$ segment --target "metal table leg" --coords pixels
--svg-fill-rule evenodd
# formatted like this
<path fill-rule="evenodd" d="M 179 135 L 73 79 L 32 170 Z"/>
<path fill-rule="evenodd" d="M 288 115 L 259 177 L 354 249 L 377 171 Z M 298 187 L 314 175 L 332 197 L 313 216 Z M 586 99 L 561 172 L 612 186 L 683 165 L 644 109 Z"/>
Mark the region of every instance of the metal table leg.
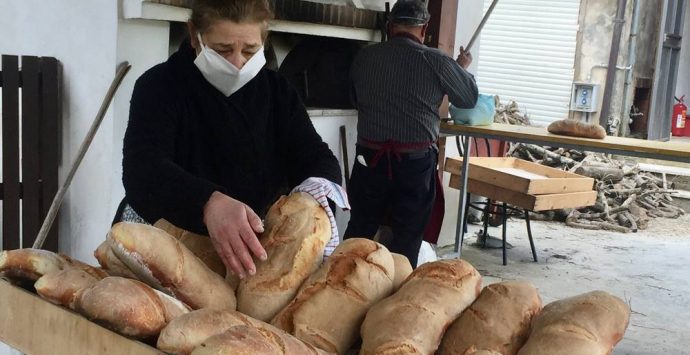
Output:
<path fill-rule="evenodd" d="M 456 227 L 455 246 L 454 251 L 458 253 L 458 257 L 460 257 L 462 252 L 462 245 L 460 238 L 465 221 L 465 215 L 464 213 L 467 202 L 466 189 L 467 185 L 469 165 L 470 149 L 471 145 L 470 144 L 471 137 L 468 137 L 463 143 L 463 153 L 462 174 L 459 189 L 459 198 L 457 222 Z"/>
<path fill-rule="evenodd" d="M 502 219 L 503 223 L 502 234 L 502 261 L 504 266 L 507 265 L 507 254 L 506 256 L 507 248 L 507 224 L 508 216 L 507 205 L 504 201 L 502 204 L 503 209 L 502 210 Z"/>
<path fill-rule="evenodd" d="M 525 218 L 527 231 L 533 257 L 534 261 L 538 262 L 537 254 L 536 251 L 531 231 L 530 219 L 528 210 L 525 210 Z"/>

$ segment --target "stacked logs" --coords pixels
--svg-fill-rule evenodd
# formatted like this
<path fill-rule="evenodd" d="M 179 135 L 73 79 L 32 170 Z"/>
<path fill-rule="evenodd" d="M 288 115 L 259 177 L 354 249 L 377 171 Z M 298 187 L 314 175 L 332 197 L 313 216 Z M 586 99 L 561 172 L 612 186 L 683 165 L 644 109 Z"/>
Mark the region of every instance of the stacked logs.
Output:
<path fill-rule="evenodd" d="M 621 160 L 613 159 L 603 154 L 560 148 L 556 149 L 529 144 L 518 143 L 511 146 L 508 155 L 593 178 L 596 180 L 597 200 L 595 205 L 578 210 L 570 209 L 547 212 L 538 218 L 544 220 L 563 220 L 568 226 L 593 230 L 608 230 L 627 233 L 646 229 L 651 218 L 661 217 L 666 218 L 677 218 L 685 213 L 682 208 L 672 205 L 672 190 L 668 189 L 665 181 L 651 173 L 640 171 L 637 164 Z"/>
<path fill-rule="evenodd" d="M 516 101 L 511 101 L 507 104 L 503 104 L 497 94 L 494 99 L 495 101 L 495 111 L 494 122 L 499 123 L 511 124 L 516 125 L 529 125 L 529 118 L 527 114 L 521 112 L 519 106 Z"/>

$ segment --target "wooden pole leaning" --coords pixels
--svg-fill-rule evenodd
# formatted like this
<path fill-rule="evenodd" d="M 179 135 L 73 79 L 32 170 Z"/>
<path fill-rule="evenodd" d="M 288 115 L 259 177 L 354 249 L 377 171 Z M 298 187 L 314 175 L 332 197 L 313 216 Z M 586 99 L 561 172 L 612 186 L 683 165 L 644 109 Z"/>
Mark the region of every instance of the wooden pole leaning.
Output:
<path fill-rule="evenodd" d="M 123 62 L 119 67 L 115 76 L 102 102 L 99 110 L 95 118 L 80 147 L 76 157 L 64 182 L 57 192 L 52 202 L 49 210 L 38 233 L 36 240 L 34 241 L 33 248 L 41 249 L 43 245 L 58 212 L 67 190 L 73 179 L 74 175 L 90 146 L 104 118 L 110 104 L 121 83 L 132 66 L 127 62 Z"/>

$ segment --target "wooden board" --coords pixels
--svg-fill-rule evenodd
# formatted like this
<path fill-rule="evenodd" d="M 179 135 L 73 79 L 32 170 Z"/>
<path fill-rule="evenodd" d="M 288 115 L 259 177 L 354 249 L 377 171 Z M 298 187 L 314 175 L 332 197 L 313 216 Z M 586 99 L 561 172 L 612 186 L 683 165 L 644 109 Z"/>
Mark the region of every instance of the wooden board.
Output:
<path fill-rule="evenodd" d="M 20 247 L 20 185 L 19 118 L 19 89 L 20 85 L 19 62 L 17 56 L 2 55 L 1 59 L 2 83 L 2 143 L 2 183 L 3 187 L 2 216 L 2 249 L 15 249 Z"/>
<path fill-rule="evenodd" d="M 554 194 L 538 195 L 527 194 L 507 189 L 473 179 L 468 179 L 467 192 L 486 197 L 492 200 L 497 201 L 505 202 L 511 205 L 532 211 L 544 211 L 567 208 L 578 208 L 590 206 L 595 204 L 597 192 L 593 191 Z M 456 174 L 452 174 L 450 179 L 449 186 L 453 188 L 459 189 L 461 176 Z"/>
<path fill-rule="evenodd" d="M 515 158 L 492 158 L 472 157 L 470 161 L 469 178 L 474 180 L 481 181 L 503 188 L 527 194 L 535 195 L 592 191 L 594 184 L 594 179 L 587 177 Z M 462 163 L 462 158 L 449 157 L 446 161 L 445 170 L 453 174 L 461 175 Z"/>
<path fill-rule="evenodd" d="M 151 355 L 164 353 L 148 345 L 129 339 L 100 326 L 73 312 L 48 302 L 25 290 L 12 285 L 4 280 L 0 280 L 0 340 L 18 350 L 31 355 L 119 354 L 124 355 Z"/>
<path fill-rule="evenodd" d="M 508 141 L 512 139 L 537 141 L 541 144 L 552 144 L 557 147 L 561 144 L 579 145 L 582 149 L 595 148 L 609 151 L 618 150 L 617 154 L 632 155 L 629 153 L 635 153 L 667 159 L 690 162 L 690 143 L 654 141 L 621 137 L 608 136 L 604 139 L 591 139 L 551 134 L 543 127 L 523 126 L 495 123 L 488 126 L 472 126 L 441 123 L 441 130 L 444 134 L 459 135 L 473 135 L 494 138 Z"/>

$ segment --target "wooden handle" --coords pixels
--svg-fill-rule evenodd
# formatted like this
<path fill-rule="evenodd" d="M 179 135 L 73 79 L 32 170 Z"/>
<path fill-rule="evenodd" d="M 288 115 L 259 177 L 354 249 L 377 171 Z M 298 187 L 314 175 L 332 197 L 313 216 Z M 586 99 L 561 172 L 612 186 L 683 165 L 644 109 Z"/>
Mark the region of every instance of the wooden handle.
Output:
<path fill-rule="evenodd" d="M 116 92 L 125 76 L 132 66 L 127 62 L 123 62 L 120 66 L 101 104 L 101 106 L 94 120 L 81 145 L 76 158 L 72 165 L 65 181 L 56 194 L 52 202 L 49 210 L 33 245 L 33 248 L 40 249 L 43 245 L 52 225 L 63 200 L 66 192 L 77 170 L 97 132 L 111 102 Z"/>

